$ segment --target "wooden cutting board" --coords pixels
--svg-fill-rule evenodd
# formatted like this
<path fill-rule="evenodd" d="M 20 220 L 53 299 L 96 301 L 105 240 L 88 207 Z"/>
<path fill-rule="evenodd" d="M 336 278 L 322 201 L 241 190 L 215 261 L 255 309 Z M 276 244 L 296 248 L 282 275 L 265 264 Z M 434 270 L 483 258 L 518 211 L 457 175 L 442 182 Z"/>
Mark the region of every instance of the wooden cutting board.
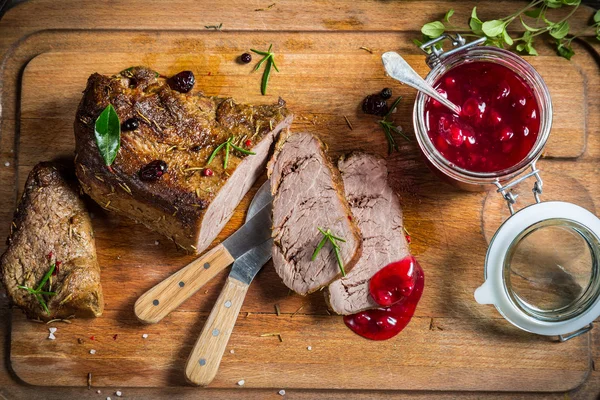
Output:
<path fill-rule="evenodd" d="M 489 234 L 506 216 L 498 194 L 460 192 L 439 182 L 422 162 L 415 141 L 400 141 L 401 151 L 389 157 L 390 179 L 404 206 L 406 226 L 413 240 L 411 248 L 425 269 L 426 287 L 414 320 L 397 338 L 383 342 L 372 342 L 356 336 L 344 326 L 341 317 L 328 315 L 321 292 L 305 298 L 287 293 L 269 262 L 250 288 L 213 387 L 233 387 L 244 378 L 246 387 L 435 390 L 565 391 L 580 385 L 590 372 L 591 356 L 589 334 L 563 343 L 521 332 L 502 319 L 493 307 L 479 306 L 473 301 L 473 291 L 483 281 L 483 263 Z M 23 45 L 44 49 L 22 69 L 19 102 L 4 109 L 20 113 L 14 123 L 4 121 L 3 130 L 14 130 L 14 157 L 0 174 L 20 192 L 31 167 L 41 160 L 72 158 L 74 145 L 72 127 L 75 111 L 88 76 L 94 72 L 111 74 L 132 65 L 146 64 L 166 75 L 190 68 L 197 74 L 196 88 L 209 95 L 232 96 L 241 102 L 272 103 L 281 95 L 296 114 L 293 130 L 310 130 L 322 136 L 335 156 L 357 148 L 385 155 L 385 139 L 375 119 L 359 112 L 362 97 L 388 86 L 404 98 L 394 120 L 412 135 L 411 113 L 415 92 L 385 77 L 378 55 L 389 49 L 400 51 L 423 76 L 428 72 L 423 58 L 409 40 L 416 34 L 394 31 L 358 32 L 350 25 L 345 32 L 267 32 L 149 31 L 43 32 Z M 182 368 L 224 281 L 223 273 L 159 324 L 145 327 L 135 319 L 132 310 L 136 297 L 193 259 L 166 239 L 123 218 L 116 217 L 90 202 L 106 300 L 106 312 L 100 319 L 51 324 L 58 328 L 57 341 L 46 340 L 48 326 L 27 321 L 19 312 L 12 313 L 11 364 L 18 377 L 32 385 L 85 386 L 90 372 L 95 386 L 157 387 L 185 385 Z M 528 59 L 548 82 L 555 107 L 554 126 L 544 159 L 540 163 L 547 190 L 543 198 L 573 201 L 594 211 L 600 191 L 598 182 L 600 83 L 594 51 L 581 53 L 571 63 L 542 50 L 542 56 Z M 235 64 L 235 58 L 250 47 L 264 49 L 272 42 L 281 72 L 272 75 L 267 96 L 260 96 L 260 73 L 250 73 L 252 66 Z M 253 192 L 249 193 L 215 244 L 239 227 Z M 13 210 L 15 197 L 1 198 L 4 208 Z M 64 50 L 53 53 L 47 43 Z M 11 224 L 6 213 L 0 225 Z M 277 332 L 283 338 L 262 335 Z M 354 129 L 348 128 L 344 116 L 350 120 Z M 374 54 L 359 49 L 366 45 Z M 274 313 L 277 303 L 282 315 Z"/>

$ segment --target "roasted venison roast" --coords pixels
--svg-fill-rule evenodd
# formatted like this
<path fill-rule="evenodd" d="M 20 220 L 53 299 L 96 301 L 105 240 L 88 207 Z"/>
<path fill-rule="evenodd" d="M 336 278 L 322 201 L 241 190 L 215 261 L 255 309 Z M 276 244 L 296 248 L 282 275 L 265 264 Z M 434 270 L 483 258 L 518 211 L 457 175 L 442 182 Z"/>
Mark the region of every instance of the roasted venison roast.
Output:
<path fill-rule="evenodd" d="M 379 307 L 369 295 L 369 281 L 373 275 L 388 264 L 402 259 L 409 255 L 408 245 L 403 229 L 402 212 L 398 198 L 387 182 L 388 172 L 385 160 L 373 155 L 362 153 L 353 153 L 349 157 L 339 159 L 338 166 L 343 179 L 345 194 L 351 208 L 352 214 L 361 232 L 363 248 L 362 255 L 353 269 L 346 276 L 331 283 L 326 292 L 326 299 L 332 311 L 345 315 L 357 313 L 364 310 Z"/>
<path fill-rule="evenodd" d="M 281 99 L 278 104 L 258 106 L 239 104 L 231 99 L 207 97 L 199 93 L 181 93 L 180 83 L 188 85 L 189 81 L 167 80 L 146 67 L 133 67 L 113 76 L 93 74 L 89 79 L 75 119 L 76 155 L 76 173 L 84 191 L 105 208 L 133 219 L 167 236 L 186 249 L 201 252 L 210 244 L 228 221 L 238 203 L 263 172 L 272 144 L 281 130 L 289 126 L 292 118 Z M 109 104 L 113 105 L 122 124 L 120 149 L 112 166 L 108 168 L 100 154 L 95 140 L 94 129 L 96 119 Z M 238 148 L 256 153 L 252 155 L 244 154 L 228 145 L 221 147 L 209 165 L 208 160 L 218 147 L 229 140 Z"/>
<path fill-rule="evenodd" d="M 316 137 L 309 133 L 299 133 L 280 139 L 276 146 L 274 157 L 268 166 L 273 197 L 273 262 L 276 270 L 286 286 L 303 296 L 320 289 L 341 276 L 341 271 L 332 244 L 326 243 L 317 255 L 316 260 L 312 260 L 313 253 L 324 236 L 318 229 L 329 230 L 335 235 L 346 241 L 337 243 L 340 247 L 340 254 L 346 274 L 350 272 L 360 257 L 362 249 L 362 239 L 358 229 L 352 218 L 349 206 L 344 196 L 344 187 L 339 173 L 326 155 L 323 143 Z"/>
<path fill-rule="evenodd" d="M 50 163 L 39 163 L 29 174 L 22 197 L 15 213 L 7 248 L 0 261 L 3 284 L 12 302 L 24 310 L 29 317 L 47 320 L 55 318 L 80 317 L 96 317 L 102 314 L 104 306 L 102 290 L 100 282 L 100 269 L 98 264 L 91 221 L 84 204 L 79 197 L 79 190 L 74 176 L 70 179 L 65 178 L 65 172 L 58 165 Z M 30 293 L 36 290 L 43 293 Z M 49 273 L 54 264 L 53 273 Z"/>

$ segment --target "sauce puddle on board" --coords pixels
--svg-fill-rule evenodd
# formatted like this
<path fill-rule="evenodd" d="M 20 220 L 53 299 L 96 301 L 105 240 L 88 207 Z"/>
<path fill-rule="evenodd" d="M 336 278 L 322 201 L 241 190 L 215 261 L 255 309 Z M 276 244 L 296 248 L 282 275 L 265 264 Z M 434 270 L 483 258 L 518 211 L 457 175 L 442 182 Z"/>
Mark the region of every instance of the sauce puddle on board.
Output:
<path fill-rule="evenodd" d="M 352 331 L 359 335 L 372 340 L 384 340 L 392 338 L 402 331 L 408 324 L 413 316 L 423 291 L 424 285 L 424 272 L 414 257 L 410 256 L 400 261 L 389 264 L 374 275 L 370 282 L 370 295 L 378 304 L 385 307 L 360 312 L 356 314 L 344 316 L 344 322 Z"/>
<path fill-rule="evenodd" d="M 540 126 L 539 107 L 532 89 L 525 81 L 509 68 L 492 62 L 474 61 L 456 66 L 440 77 L 434 86 L 442 95 L 461 107 L 461 116 L 454 115 L 445 107 L 435 100 L 429 99 L 425 106 L 425 115 L 429 138 L 438 151 L 450 162 L 461 168 L 475 172 L 495 172 L 514 166 L 526 157 L 536 142 Z"/>

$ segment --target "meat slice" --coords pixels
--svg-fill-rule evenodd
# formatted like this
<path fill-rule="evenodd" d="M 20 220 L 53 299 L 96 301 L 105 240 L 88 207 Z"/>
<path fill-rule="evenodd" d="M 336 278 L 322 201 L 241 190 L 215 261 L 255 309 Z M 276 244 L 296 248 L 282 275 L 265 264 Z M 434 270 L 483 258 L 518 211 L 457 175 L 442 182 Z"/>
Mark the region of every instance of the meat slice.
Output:
<path fill-rule="evenodd" d="M 66 318 L 73 315 L 77 317 L 96 317 L 102 314 L 104 306 L 102 290 L 100 282 L 100 269 L 98 264 L 91 221 L 85 206 L 80 198 L 74 176 L 69 181 L 59 166 L 51 163 L 39 163 L 29 174 L 21 200 L 15 213 L 7 248 L 0 261 L 0 269 L 3 283 L 12 302 L 24 310 L 29 317 L 47 320 L 55 318 Z M 54 295 L 41 295 L 41 299 L 48 308 L 48 313 L 34 294 L 19 286 L 36 290 L 53 263 L 56 265 L 55 272 L 40 290 L 47 292 L 54 292 Z"/>
<path fill-rule="evenodd" d="M 369 281 L 374 274 L 389 263 L 403 259 L 410 254 L 403 228 L 402 212 L 398 198 L 387 182 L 388 172 L 385 160 L 373 155 L 362 153 L 354 153 L 346 158 L 340 158 L 338 165 L 343 179 L 346 197 L 349 203 L 354 217 L 363 236 L 363 252 L 354 269 L 344 277 L 330 284 L 326 293 L 326 299 L 332 311 L 344 315 L 353 314 L 365 310 L 378 307 L 369 294 Z"/>
<path fill-rule="evenodd" d="M 361 255 L 361 237 L 356 225 L 352 220 L 350 210 L 344 195 L 344 189 L 339 173 L 325 154 L 323 143 L 310 133 L 298 133 L 281 140 L 277 145 L 274 157 L 269 166 L 272 193 L 274 197 L 273 204 L 273 262 L 276 270 L 286 286 L 302 295 L 316 291 L 342 275 L 332 246 L 329 242 L 322 248 L 314 261 L 310 259 L 323 236 L 317 228 L 328 229 L 337 236 L 343 238 L 346 242 L 339 242 L 341 257 L 346 273 L 350 272 Z"/>
<path fill-rule="evenodd" d="M 278 104 L 255 106 L 239 104 L 230 99 L 207 97 L 199 93 L 180 93 L 172 89 L 164 78 L 146 67 L 132 67 L 112 77 L 94 74 L 90 77 L 78 110 L 75 125 L 76 149 L 76 174 L 85 192 L 106 209 L 131 218 L 165 235 L 187 250 L 201 252 L 211 243 L 231 217 L 236 206 L 263 172 L 272 146 L 280 131 L 290 125 L 292 118 L 281 99 Z M 120 151 L 110 169 L 106 167 L 95 142 L 94 127 L 96 119 L 109 103 L 114 106 L 121 122 L 134 118 L 140 125 L 135 130 L 122 130 Z M 167 166 L 166 173 L 154 181 L 140 180 L 141 167 L 161 159 Z M 225 148 L 207 165 L 208 160 L 216 148 L 231 138 L 236 146 L 257 154 L 247 155 L 233 149 L 229 152 L 227 169 L 224 165 Z"/>

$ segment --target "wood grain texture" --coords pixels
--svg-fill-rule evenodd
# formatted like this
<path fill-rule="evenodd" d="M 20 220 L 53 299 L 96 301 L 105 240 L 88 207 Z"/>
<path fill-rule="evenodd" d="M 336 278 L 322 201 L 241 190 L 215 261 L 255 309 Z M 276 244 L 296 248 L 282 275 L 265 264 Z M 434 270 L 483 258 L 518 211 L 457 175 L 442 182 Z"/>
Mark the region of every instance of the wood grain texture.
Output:
<path fill-rule="evenodd" d="M 506 336 L 513 336 L 514 330 L 501 320 L 488 320 L 499 317 L 493 309 L 482 309 L 472 303 L 472 291 L 481 278 L 481 268 L 485 241 L 482 234 L 481 206 L 485 196 L 458 193 L 447 187 L 441 187 L 436 179 L 429 175 L 412 145 L 405 145 L 401 153 L 390 158 L 389 163 L 399 171 L 391 177 L 401 197 L 407 216 L 407 226 L 413 237 L 413 251 L 426 259 L 428 276 L 431 280 L 431 295 L 426 293 L 418 310 L 419 314 L 411 326 L 424 328 L 417 335 L 427 335 L 425 324 L 417 324 L 418 319 L 429 320 L 433 315 L 434 325 L 440 318 L 454 327 L 454 320 L 484 325 L 475 338 L 466 336 L 462 345 L 457 344 L 453 354 L 461 354 L 462 346 L 473 346 L 473 352 L 466 353 L 475 359 L 476 368 L 482 358 L 497 361 L 493 366 L 489 365 L 487 374 L 468 377 L 440 367 L 438 376 L 432 373 L 435 367 L 421 369 L 422 374 L 433 381 L 452 378 L 456 388 L 462 382 L 471 389 L 476 389 L 484 382 L 490 387 L 498 387 L 495 381 L 514 382 L 513 386 L 500 390 L 537 390 L 528 384 L 537 378 L 540 385 L 549 377 L 559 380 L 573 375 L 556 374 L 562 367 L 551 362 L 549 371 L 539 359 L 539 369 L 527 361 L 519 371 L 510 371 L 510 366 L 523 353 L 528 354 L 527 345 L 518 350 L 497 339 L 500 332 L 494 328 L 497 323 L 506 330 Z M 206 50 L 206 35 L 214 35 L 214 42 L 234 53 L 237 49 L 231 40 L 219 42 L 225 33 L 196 31 L 221 16 L 245 10 L 251 17 L 253 9 L 263 5 L 245 2 L 210 4 L 206 3 L 179 1 L 174 8 L 161 7 L 155 2 L 140 3 L 137 7 L 146 17 L 133 26 L 127 12 L 112 14 L 111 18 L 94 18 L 97 2 L 66 3 L 57 3 L 43 0 L 30 2 L 9 13 L 10 19 L 0 24 L 0 48 L 5 49 L 2 67 L 2 108 L 3 116 L 0 139 L 0 157 L 10 163 L 11 168 L 2 168 L 0 179 L 6 183 L 0 220 L 9 220 L 16 194 L 22 185 L 15 183 L 18 174 L 24 176 L 32 165 L 23 165 L 16 169 L 12 167 L 20 154 L 19 144 L 26 130 L 19 130 L 27 120 L 17 119 L 20 73 L 27 62 L 36 55 L 49 51 L 137 53 L 150 63 L 160 54 L 170 53 L 165 58 L 200 53 Z M 284 2 L 279 2 L 274 13 L 256 18 L 234 18 L 230 23 L 238 29 L 274 31 L 292 28 L 303 31 L 340 29 L 359 32 L 343 32 L 361 37 L 360 42 L 372 44 L 375 51 L 394 49 L 404 54 L 417 54 L 410 41 L 421 24 L 427 20 L 439 18 L 445 9 L 452 7 L 465 14 L 475 2 L 340 2 L 337 8 L 318 2 Z M 122 220 L 108 216 L 102 210 L 94 208 L 98 233 L 104 232 L 98 240 L 115 251 L 103 251 L 106 267 L 103 278 L 114 282 L 114 298 L 110 299 L 112 310 L 123 326 L 141 331 L 131 312 L 126 313 L 118 312 L 120 308 L 131 310 L 136 296 L 184 264 L 187 256 L 154 244 L 155 239 L 162 243 L 162 238 Z M 570 64 L 581 74 L 586 100 L 577 104 L 577 96 L 569 97 L 572 106 L 583 108 L 585 112 L 583 119 L 579 114 L 570 115 L 576 119 L 562 120 L 566 127 L 572 123 L 584 128 L 584 146 L 570 146 L 569 136 L 557 149 L 570 152 L 544 164 L 544 171 L 576 178 L 588 191 L 586 198 L 596 199 L 598 195 L 594 186 L 597 160 L 600 156 L 597 129 L 600 124 L 600 103 L 597 95 L 600 91 L 598 66 L 593 57 L 597 57 L 598 45 L 593 49 L 575 45 L 578 54 Z M 307 318 L 313 326 L 321 318 L 327 318 L 320 296 L 301 299 L 283 292 L 268 265 L 251 289 L 242 312 L 243 318 L 246 309 L 264 310 L 272 315 L 275 301 L 291 316 L 301 304 L 305 306 L 295 317 Z M 336 133 L 345 132 L 344 139 L 332 150 L 339 153 L 360 143 L 375 151 L 381 150 L 383 141 L 375 135 L 377 130 L 367 131 L 366 140 L 342 130 L 346 122 L 318 117 L 301 121 L 305 127 L 313 126 L 326 141 L 328 137 L 340 140 Z M 223 276 L 207 287 L 208 293 L 195 296 L 186 303 L 200 322 L 195 328 L 199 331 L 203 317 L 209 310 L 223 281 Z M 184 398 L 196 398 L 198 393 L 196 389 L 181 388 L 164 390 L 131 389 L 126 393 L 143 398 L 158 398 L 162 396 L 174 396 Z M 52 131 L 70 118 L 66 110 L 61 108 L 46 120 L 30 121 L 38 125 L 26 129 L 30 131 Z M 31 389 L 19 386 L 10 379 L 0 376 L 0 393 L 7 394 L 8 398 L 31 398 Z M 212 398 L 230 398 L 236 394 L 260 398 L 277 397 L 276 390 L 254 391 L 207 391 Z M 68 152 L 67 146 L 56 152 L 47 150 L 66 137 L 72 141 L 70 127 L 38 149 L 49 159 Z M 46 398 L 84 398 L 91 392 L 73 389 L 45 389 Z M 156 269 L 146 270 L 140 260 L 123 256 L 133 247 L 143 249 L 148 259 L 156 260 Z M 570 396 L 577 398 L 591 398 L 597 395 L 600 381 L 596 377 Z M 123 371 L 119 357 L 109 362 L 113 371 L 111 378 L 100 380 L 107 386 L 121 378 L 119 385 L 129 385 L 123 379 Z M 421 392 L 416 398 L 481 398 L 484 394 L 470 394 Z M 179 369 L 178 375 L 180 380 L 184 359 L 156 359 L 164 367 L 159 374 L 162 380 L 166 371 Z M 478 12 L 488 17 L 497 14 L 498 7 L 516 7 L 508 2 L 500 4 L 478 4 Z M 111 230 L 116 227 L 130 232 L 122 244 L 111 241 Z M 439 353 L 447 351 L 446 344 L 438 344 L 435 349 L 426 351 L 422 358 L 435 360 Z M 315 392 L 292 391 L 285 385 L 291 398 L 315 398 Z M 391 355 L 406 354 L 412 362 L 422 360 L 408 349 L 392 349 Z M 318 392 L 321 398 L 345 398 L 351 395 L 347 392 L 329 392 Z M 332 43 L 328 51 L 338 46 L 348 49 L 357 45 L 351 40 L 340 40 Z M 385 392 L 359 392 L 352 395 L 358 398 L 372 398 L 381 395 Z M 120 10 L 136 6 L 135 2 L 115 2 L 110 5 Z M 483 343 L 497 345 L 499 351 L 478 353 Z M 239 216 L 226 228 L 221 240 L 242 222 Z M 584 25 L 590 10 L 581 9 L 578 16 L 578 26 Z M 413 383 L 429 389 L 438 388 L 423 378 Z M 411 125 L 405 109 L 398 116 L 402 124 Z M 75 379 L 65 378 L 82 386 L 86 384 L 83 372 Z M 187 16 L 175 23 L 174 14 L 180 10 L 195 11 L 182 14 Z M 67 90 L 45 104 L 49 107 L 71 91 Z M 552 50 L 547 46 L 539 46 L 541 55 L 552 56 Z M 403 361 L 401 366 L 396 366 L 395 377 L 402 376 L 406 367 Z M 102 29 L 109 31 L 64 31 L 71 28 Z M 233 387 L 240 377 L 233 378 L 221 387 Z M 381 86 L 378 82 L 363 90 L 378 90 Z M 305 44 L 300 40 L 293 52 L 300 51 Z M 510 394 L 503 398 L 521 398 L 530 396 Z M 243 326 L 253 333 L 260 325 Z M 247 204 L 246 199 L 237 211 L 240 216 Z M 435 205 L 433 213 L 420 203 Z M 551 384 L 542 390 L 562 390 Z M 552 360 L 554 355 L 550 353 L 542 355 L 545 360 Z M 561 79 L 574 73 L 562 75 L 557 71 L 555 79 Z M 414 341 L 415 351 L 423 350 L 418 341 Z M 123 290 L 119 280 L 131 286 L 128 290 Z M 282 16 L 293 16 L 291 26 Z M 180 29 L 188 32 L 170 32 L 162 29 Z M 98 330 L 90 328 L 91 332 L 103 333 L 105 328 Z M 134 278 L 127 274 L 128 270 L 136 271 Z M 23 342 L 22 352 L 27 352 L 27 343 Z M 128 31 L 114 31 L 125 25 Z M 472 243 L 466 238 L 480 236 Z M 527 335 L 521 339 L 527 343 L 531 338 Z M 348 345 L 353 346 L 356 338 L 352 337 Z M 46 20 L 34 16 L 41 14 L 47 16 Z M 69 354 L 58 348 L 56 354 Z M 218 45 L 213 46 L 214 53 L 219 53 Z M 272 36 L 264 36 L 265 41 L 272 40 Z M 461 202 L 461 208 L 450 205 Z M 330 387 L 341 387 L 330 381 Z M 356 58 L 350 57 L 349 62 L 354 63 Z M 356 93 L 364 94 L 358 86 Z M 193 343 L 187 341 L 188 351 Z M 180 346 L 171 348 L 177 353 Z M 73 364 L 74 371 L 82 370 Z M 569 96 L 568 86 L 563 92 Z M 39 136 L 40 143 L 47 138 Z M 77 75 L 81 71 L 68 71 Z M 368 388 L 373 388 L 376 384 L 372 382 Z M 318 48 L 327 45 L 319 42 Z M 568 361 L 564 368 L 569 371 Z M 355 103 L 355 98 L 347 103 Z M 358 351 L 366 351 L 359 346 Z M 409 377 L 417 373 L 413 370 Z M 387 391 L 386 396 L 394 396 Z M 406 396 L 399 392 L 398 397 Z M 491 397 L 504 397 L 496 394 Z"/>
<path fill-rule="evenodd" d="M 214 277 L 235 261 L 223 245 L 219 245 L 197 258 L 186 266 L 141 295 L 135 303 L 134 308 L 135 315 L 142 322 L 150 324 L 159 322 L 199 290 Z"/>
<path fill-rule="evenodd" d="M 248 290 L 249 286 L 233 278 L 228 277 L 222 290 L 192 350 L 186 363 L 185 372 L 186 379 L 192 384 L 200 386 L 208 386 L 216 376 L 234 326 Z"/>

